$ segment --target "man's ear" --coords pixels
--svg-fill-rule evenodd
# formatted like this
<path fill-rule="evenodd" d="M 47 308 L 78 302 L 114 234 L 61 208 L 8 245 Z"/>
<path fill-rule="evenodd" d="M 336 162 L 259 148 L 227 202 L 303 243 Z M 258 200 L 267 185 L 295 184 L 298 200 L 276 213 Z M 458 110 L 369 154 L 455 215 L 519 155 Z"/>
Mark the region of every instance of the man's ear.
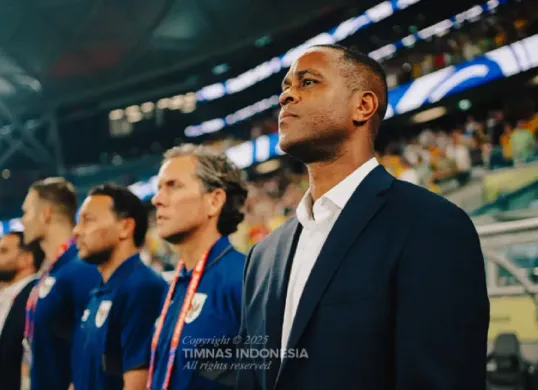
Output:
<path fill-rule="evenodd" d="M 376 114 L 379 107 L 379 100 L 375 93 L 371 91 L 357 91 L 354 95 L 352 99 L 354 108 L 352 118 L 354 123 L 357 125 L 363 124 L 370 120 Z"/>
<path fill-rule="evenodd" d="M 134 232 L 136 225 L 134 218 L 126 218 L 121 221 L 121 226 L 120 239 L 124 240 L 129 238 L 130 237 L 134 236 Z"/>
<path fill-rule="evenodd" d="M 208 202 L 209 202 L 208 206 L 209 216 L 214 217 L 220 213 L 226 201 L 226 192 L 221 188 L 217 188 L 210 193 Z"/>
<path fill-rule="evenodd" d="M 51 222 L 53 212 L 52 205 L 48 203 L 44 203 L 39 211 L 39 219 L 40 217 L 42 223 L 47 224 Z"/>

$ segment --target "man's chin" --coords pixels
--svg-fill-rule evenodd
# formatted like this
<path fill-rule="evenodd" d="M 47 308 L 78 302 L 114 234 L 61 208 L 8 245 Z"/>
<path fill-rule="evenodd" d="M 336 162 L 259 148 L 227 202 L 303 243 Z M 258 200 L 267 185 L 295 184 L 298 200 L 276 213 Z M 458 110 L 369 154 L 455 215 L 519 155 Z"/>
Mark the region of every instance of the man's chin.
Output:
<path fill-rule="evenodd" d="M 173 245 L 177 245 L 183 243 L 188 235 L 184 232 L 172 232 L 174 233 L 168 232 L 162 232 L 160 233 L 159 234 L 160 238 L 169 243 Z"/>
<path fill-rule="evenodd" d="M 337 146 L 341 141 L 342 137 L 337 135 L 334 136 L 315 139 L 314 138 L 306 139 L 294 139 L 288 136 L 283 136 L 279 142 L 279 147 L 283 152 L 305 164 L 309 164 L 319 162 L 331 161 L 335 156 Z"/>
<path fill-rule="evenodd" d="M 43 240 L 43 237 L 29 237 L 25 235 L 24 236 L 24 244 L 27 246 L 40 245 L 42 240 Z"/>
<path fill-rule="evenodd" d="M 84 252 L 79 252 L 78 257 L 86 263 L 98 266 L 105 264 L 109 261 L 113 250 L 112 246 L 111 248 L 106 248 L 100 251 L 92 253 L 87 252 L 83 251 Z"/>
<path fill-rule="evenodd" d="M 316 152 L 315 148 L 313 148 L 310 142 L 302 140 L 284 140 L 279 143 L 279 148 L 285 153 L 291 157 L 300 161 L 306 164 L 319 161 L 322 156 L 318 156 Z"/>

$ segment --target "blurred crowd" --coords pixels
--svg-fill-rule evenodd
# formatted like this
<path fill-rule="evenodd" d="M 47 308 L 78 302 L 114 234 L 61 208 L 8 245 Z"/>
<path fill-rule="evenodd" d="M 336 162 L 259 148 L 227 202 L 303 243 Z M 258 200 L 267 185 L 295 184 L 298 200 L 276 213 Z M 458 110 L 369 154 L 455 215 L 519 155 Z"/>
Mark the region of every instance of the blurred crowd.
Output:
<path fill-rule="evenodd" d="M 387 83 L 390 88 L 409 82 L 417 78 L 452 65 L 471 60 L 490 51 L 538 33 L 538 8 L 534 1 L 525 1 L 520 4 L 505 7 L 502 12 L 491 14 L 474 23 L 466 25 L 457 31 L 444 36 L 434 36 L 429 40 L 423 41 L 406 51 L 404 55 L 399 55 L 382 63 L 387 73 Z"/>

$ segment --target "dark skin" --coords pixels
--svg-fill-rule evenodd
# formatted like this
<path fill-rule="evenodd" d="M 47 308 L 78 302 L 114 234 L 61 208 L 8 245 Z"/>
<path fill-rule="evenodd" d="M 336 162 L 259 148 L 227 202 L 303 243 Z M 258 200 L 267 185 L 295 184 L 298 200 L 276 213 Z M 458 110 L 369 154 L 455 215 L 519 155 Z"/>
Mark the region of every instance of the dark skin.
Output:
<path fill-rule="evenodd" d="M 379 99 L 373 91 L 361 89 L 350 90 L 345 70 L 349 65 L 343 62 L 341 51 L 330 48 L 315 47 L 308 50 L 293 63 L 282 84 L 283 91 L 280 97 L 281 109 L 279 123 L 280 148 L 288 154 L 306 164 L 309 176 L 311 196 L 314 202 L 367 161 L 374 156 L 372 135 L 376 126 L 376 113 L 379 107 Z"/>

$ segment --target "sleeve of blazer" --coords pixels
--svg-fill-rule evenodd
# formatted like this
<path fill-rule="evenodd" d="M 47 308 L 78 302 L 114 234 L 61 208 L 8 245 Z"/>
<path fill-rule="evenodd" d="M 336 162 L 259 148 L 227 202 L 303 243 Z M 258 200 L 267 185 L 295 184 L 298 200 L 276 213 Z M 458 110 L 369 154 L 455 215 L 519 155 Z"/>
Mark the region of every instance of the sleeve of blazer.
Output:
<path fill-rule="evenodd" d="M 489 323 L 489 303 L 486 286 L 484 261 L 477 233 L 469 217 L 460 209 L 452 205 L 445 204 L 438 209 L 431 210 L 416 223 L 407 240 L 398 264 L 395 348 L 396 360 L 396 390 L 428 389 L 433 390 L 484 390 L 486 386 L 487 335 Z"/>
<path fill-rule="evenodd" d="M 261 390 L 261 388 L 257 381 L 256 375 L 254 370 L 248 369 L 248 362 L 245 358 L 241 358 L 237 363 L 238 365 L 235 390 Z M 251 265 L 251 258 L 254 250 L 254 246 L 250 251 L 246 259 L 243 277 L 242 302 L 241 315 L 241 324 L 239 334 L 245 341 L 247 333 L 246 321 L 247 297 L 250 292 L 249 289 L 249 285 L 256 281 L 249 281 L 249 272 Z M 239 345 L 238 348 L 244 348 L 244 345 Z"/>

